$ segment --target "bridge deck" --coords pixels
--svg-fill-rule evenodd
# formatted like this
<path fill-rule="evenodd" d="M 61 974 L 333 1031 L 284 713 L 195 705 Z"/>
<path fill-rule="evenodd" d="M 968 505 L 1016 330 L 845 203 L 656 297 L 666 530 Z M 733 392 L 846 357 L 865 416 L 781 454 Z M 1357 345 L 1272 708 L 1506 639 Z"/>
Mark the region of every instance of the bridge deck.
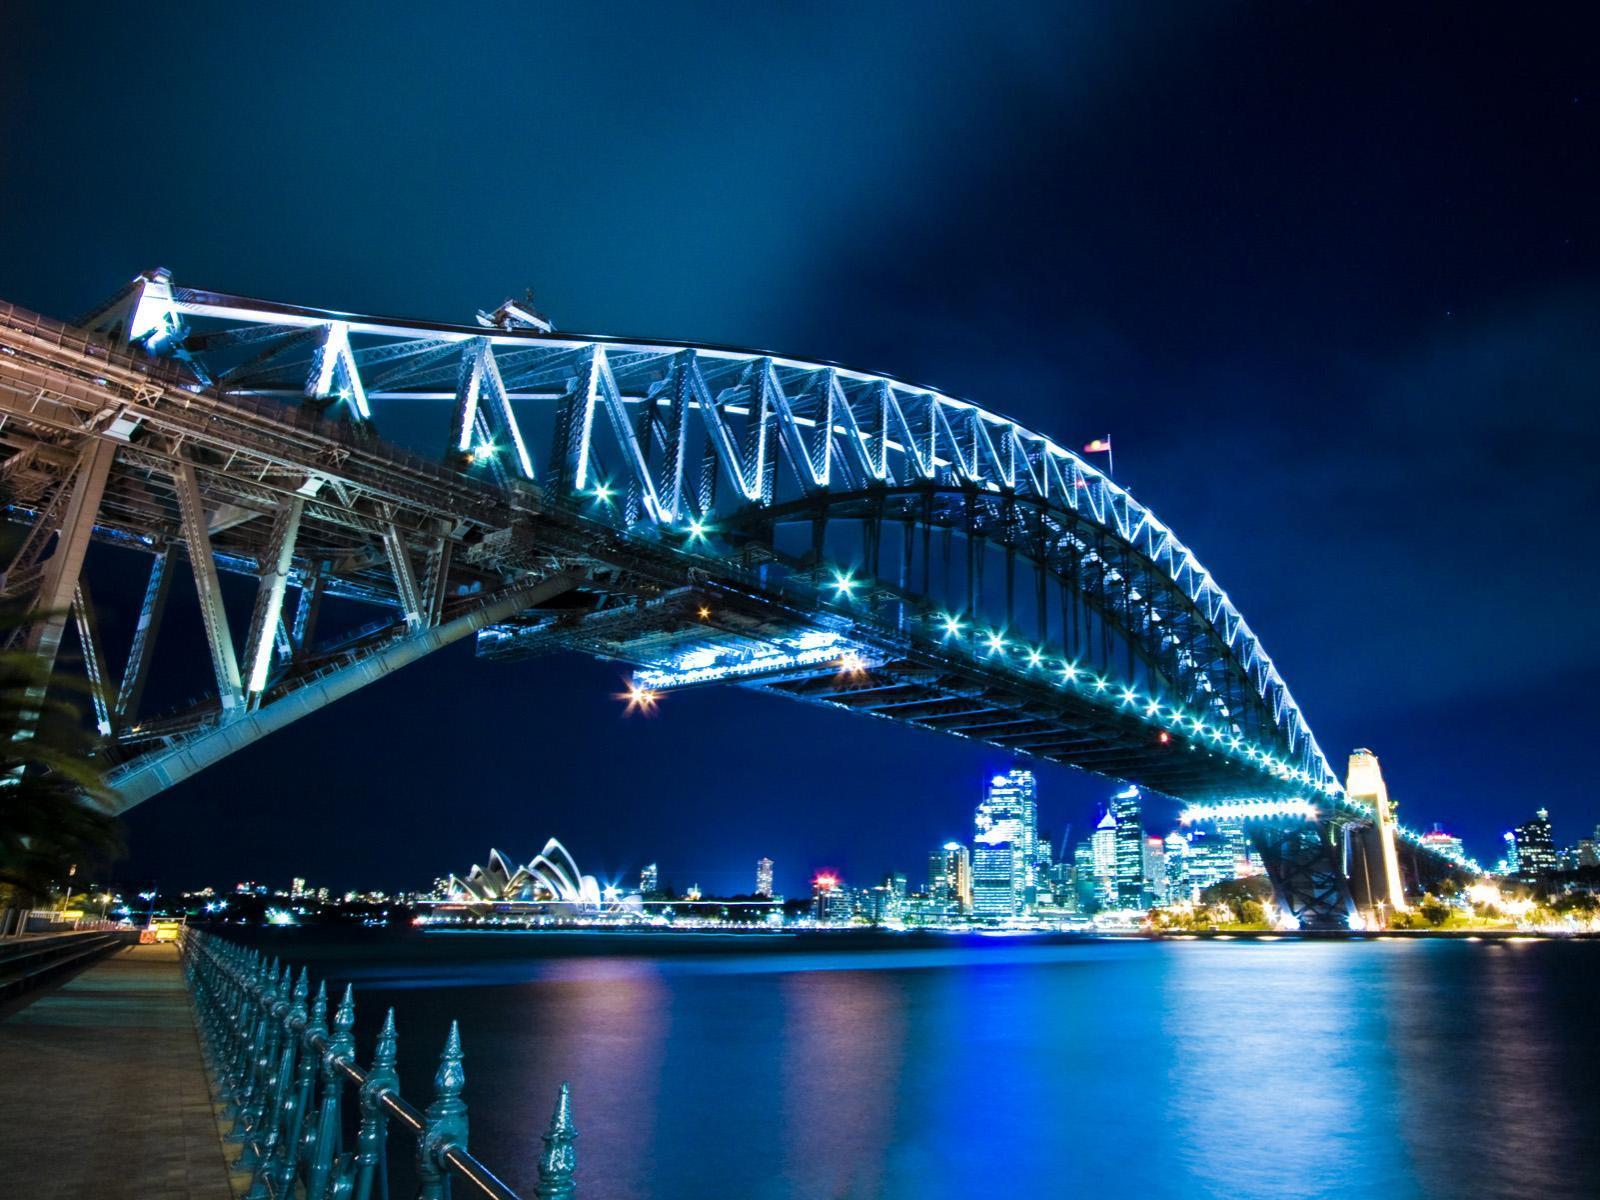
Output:
<path fill-rule="evenodd" d="M 209 1085 L 175 947 L 129 946 L 0 1021 L 0 1162 L 5 1163 L 5 1195 L 19 1197 L 170 1197 L 176 1200 L 229 1200 L 233 1197 Z"/>

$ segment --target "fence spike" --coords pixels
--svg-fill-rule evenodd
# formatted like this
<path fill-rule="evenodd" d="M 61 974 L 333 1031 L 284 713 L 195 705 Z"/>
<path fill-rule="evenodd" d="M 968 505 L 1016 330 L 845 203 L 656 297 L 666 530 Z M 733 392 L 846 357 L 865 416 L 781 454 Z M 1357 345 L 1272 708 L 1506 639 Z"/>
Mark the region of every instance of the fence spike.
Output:
<path fill-rule="evenodd" d="M 577 1134 L 572 1118 L 569 1083 L 562 1082 L 548 1131 L 541 1137 L 544 1145 L 538 1164 L 538 1183 L 534 1193 L 543 1200 L 570 1200 L 575 1194 L 575 1178 L 576 1156 L 574 1144 Z"/>

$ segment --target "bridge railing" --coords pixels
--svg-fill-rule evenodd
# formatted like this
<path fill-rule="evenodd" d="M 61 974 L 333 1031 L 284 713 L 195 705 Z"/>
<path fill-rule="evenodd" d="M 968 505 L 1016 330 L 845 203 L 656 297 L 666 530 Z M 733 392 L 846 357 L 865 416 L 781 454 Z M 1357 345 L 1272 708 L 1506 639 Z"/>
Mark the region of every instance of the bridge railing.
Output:
<path fill-rule="evenodd" d="M 413 1156 L 420 1200 L 451 1200 L 453 1181 L 463 1186 L 455 1195 L 520 1200 L 515 1192 L 467 1150 L 467 1106 L 460 1096 L 465 1080 L 459 1034 L 454 1022 L 440 1057 L 433 1101 L 421 1111 L 399 1094 L 395 1016 L 390 1008 L 368 1067 L 360 1066 L 353 1034 L 355 1016 L 353 990 L 348 985 L 331 1018 L 325 982 L 318 984 L 314 998 L 305 968 L 291 979 L 291 970 L 264 955 L 199 930 L 188 930 L 182 944 L 184 963 L 206 1055 L 232 1125 L 226 1139 L 243 1147 L 234 1168 L 251 1176 L 247 1200 L 300 1196 L 310 1200 L 350 1197 L 354 1200 L 389 1200 L 390 1129 L 398 1127 Z M 575 1195 L 573 1129 L 568 1088 L 563 1083 L 538 1164 L 538 1198 L 569 1200 Z M 346 1104 L 357 1126 L 354 1146 L 345 1145 Z"/>

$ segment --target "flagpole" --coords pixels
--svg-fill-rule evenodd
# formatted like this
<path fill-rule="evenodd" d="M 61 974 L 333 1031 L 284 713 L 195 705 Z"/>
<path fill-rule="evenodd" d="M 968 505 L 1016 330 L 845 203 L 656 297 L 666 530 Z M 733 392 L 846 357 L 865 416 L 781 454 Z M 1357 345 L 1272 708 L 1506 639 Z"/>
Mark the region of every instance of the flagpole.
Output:
<path fill-rule="evenodd" d="M 1107 442 L 1108 470 L 1108 477 L 1114 479 L 1114 452 L 1113 445 L 1108 435 Z"/>

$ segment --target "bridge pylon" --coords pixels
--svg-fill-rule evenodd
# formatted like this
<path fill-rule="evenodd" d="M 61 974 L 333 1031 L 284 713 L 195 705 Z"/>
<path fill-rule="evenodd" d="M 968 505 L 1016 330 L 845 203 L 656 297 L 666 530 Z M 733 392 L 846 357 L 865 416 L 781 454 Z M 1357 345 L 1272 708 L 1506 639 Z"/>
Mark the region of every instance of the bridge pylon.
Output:
<path fill-rule="evenodd" d="M 1370 927 L 1382 927 L 1389 913 L 1406 911 L 1408 907 L 1400 859 L 1398 829 L 1395 806 L 1390 800 L 1377 756 L 1368 749 L 1356 749 L 1350 754 L 1346 790 L 1351 802 L 1369 807 L 1373 814 L 1372 822 L 1364 828 L 1352 830 L 1350 837 L 1348 872 L 1357 905 Z"/>

